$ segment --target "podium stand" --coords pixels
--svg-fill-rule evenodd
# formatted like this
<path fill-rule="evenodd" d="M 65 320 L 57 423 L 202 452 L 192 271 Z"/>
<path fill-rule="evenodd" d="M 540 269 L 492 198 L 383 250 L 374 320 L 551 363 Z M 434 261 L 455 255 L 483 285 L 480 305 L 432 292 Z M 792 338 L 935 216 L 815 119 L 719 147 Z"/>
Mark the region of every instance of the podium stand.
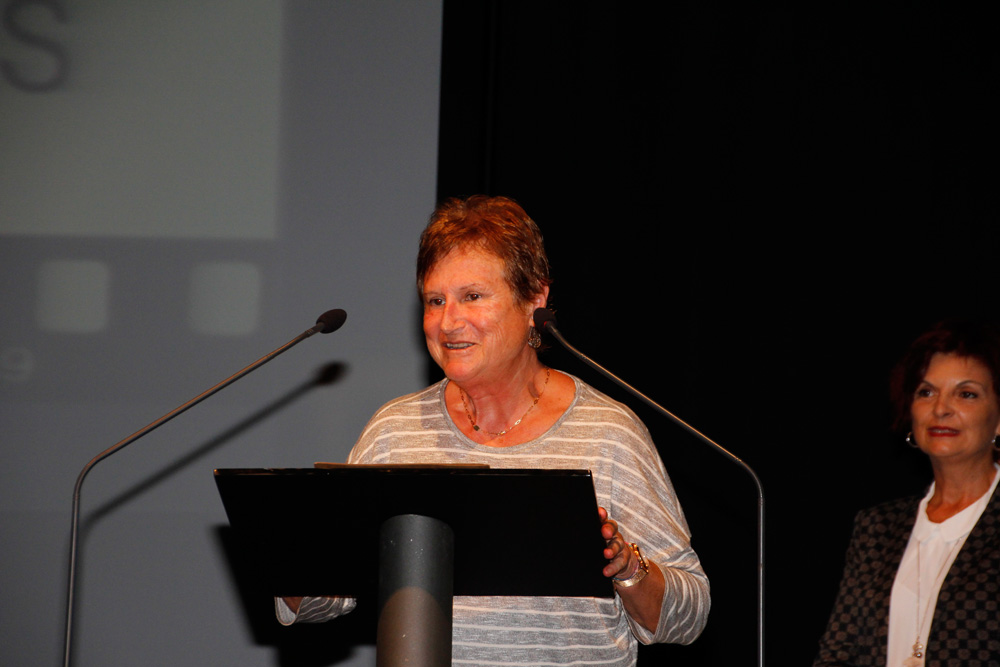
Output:
<path fill-rule="evenodd" d="M 600 573 L 604 565 L 596 498 L 589 470 L 530 470 L 418 465 L 414 466 L 348 466 L 318 469 L 217 469 L 214 476 L 232 527 L 268 590 L 276 596 L 377 595 L 379 610 L 377 641 L 377 665 L 451 665 L 452 596 L 459 595 L 614 597 L 612 582 Z M 558 577 L 547 574 L 550 565 L 539 562 L 530 545 L 544 545 L 545 553 L 558 555 Z M 357 545 L 370 545 L 360 556 Z"/>

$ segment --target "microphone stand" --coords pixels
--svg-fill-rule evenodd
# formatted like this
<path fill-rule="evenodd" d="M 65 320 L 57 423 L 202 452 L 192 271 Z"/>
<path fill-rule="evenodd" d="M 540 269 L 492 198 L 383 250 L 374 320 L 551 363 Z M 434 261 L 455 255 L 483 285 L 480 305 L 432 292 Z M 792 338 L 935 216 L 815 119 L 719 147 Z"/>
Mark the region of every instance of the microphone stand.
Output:
<path fill-rule="evenodd" d="M 340 328 L 346 320 L 346 312 L 337 308 L 321 315 L 316 324 L 284 345 L 278 348 L 149 424 L 138 431 L 100 453 L 84 466 L 77 479 L 73 496 L 69 574 L 65 630 L 64 667 L 69 667 L 72 643 L 72 627 L 74 600 L 80 497 L 82 486 L 85 477 L 96 464 L 132 443 L 263 365 L 302 341 L 317 333 L 330 333 Z"/>
<path fill-rule="evenodd" d="M 539 308 L 534 311 L 534 323 L 536 328 L 547 332 L 576 357 L 678 425 L 746 471 L 752 478 L 757 490 L 758 500 L 757 527 L 757 594 L 758 618 L 757 626 L 758 642 L 757 661 L 758 667 L 763 667 L 764 662 L 764 497 L 762 485 L 758 476 L 749 465 L 714 441 L 669 411 L 581 352 L 567 341 L 558 330 L 555 323 L 555 315 L 549 309 Z"/>

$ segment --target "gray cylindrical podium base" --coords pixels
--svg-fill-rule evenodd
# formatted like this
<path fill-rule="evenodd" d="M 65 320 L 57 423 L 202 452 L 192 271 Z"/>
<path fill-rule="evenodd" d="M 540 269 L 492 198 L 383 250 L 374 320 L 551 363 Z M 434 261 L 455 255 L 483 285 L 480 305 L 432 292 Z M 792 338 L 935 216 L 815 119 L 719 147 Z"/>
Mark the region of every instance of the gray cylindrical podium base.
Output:
<path fill-rule="evenodd" d="M 400 515 L 383 522 L 380 532 L 379 557 L 379 612 L 376 661 L 377 667 L 450 667 L 451 661 L 454 537 L 452 529 L 439 520 L 417 515 Z"/>

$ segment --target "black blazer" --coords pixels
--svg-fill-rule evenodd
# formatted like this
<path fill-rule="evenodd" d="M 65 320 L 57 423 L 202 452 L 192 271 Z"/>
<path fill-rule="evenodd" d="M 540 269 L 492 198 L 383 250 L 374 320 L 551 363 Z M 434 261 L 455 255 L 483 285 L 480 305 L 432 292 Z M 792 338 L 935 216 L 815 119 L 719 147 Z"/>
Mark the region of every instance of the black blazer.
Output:
<path fill-rule="evenodd" d="M 814 667 L 853 666 L 882 666 L 886 665 L 889 603 L 895 576 L 915 521 L 920 496 L 889 502 L 861 512 L 857 516 L 839 591 Z M 925 662 L 926 667 L 1000 667 L 1000 495 L 1000 491 L 993 495 L 979 520 L 973 528 L 943 581 L 938 597 L 928 639 Z"/>

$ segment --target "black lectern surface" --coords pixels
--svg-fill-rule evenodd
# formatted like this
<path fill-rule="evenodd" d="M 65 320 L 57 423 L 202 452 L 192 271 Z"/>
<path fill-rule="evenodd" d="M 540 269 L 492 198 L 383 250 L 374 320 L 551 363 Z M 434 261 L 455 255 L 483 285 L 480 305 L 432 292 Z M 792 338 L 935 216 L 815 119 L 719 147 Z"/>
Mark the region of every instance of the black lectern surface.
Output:
<path fill-rule="evenodd" d="M 277 596 L 375 594 L 378 587 L 377 549 L 381 524 L 391 517 L 409 514 L 431 517 L 447 523 L 454 532 L 454 595 L 582 596 L 613 597 L 612 583 L 600 573 L 604 565 L 596 499 L 590 470 L 479 469 L 462 466 L 415 467 L 347 466 L 333 469 L 216 469 L 215 479 L 232 527 L 246 547 L 244 553 L 255 561 L 265 585 Z M 550 564 L 538 561 L 539 544 L 546 545 L 544 552 L 559 560 Z M 371 545 L 370 553 L 358 555 L 358 545 Z"/>

